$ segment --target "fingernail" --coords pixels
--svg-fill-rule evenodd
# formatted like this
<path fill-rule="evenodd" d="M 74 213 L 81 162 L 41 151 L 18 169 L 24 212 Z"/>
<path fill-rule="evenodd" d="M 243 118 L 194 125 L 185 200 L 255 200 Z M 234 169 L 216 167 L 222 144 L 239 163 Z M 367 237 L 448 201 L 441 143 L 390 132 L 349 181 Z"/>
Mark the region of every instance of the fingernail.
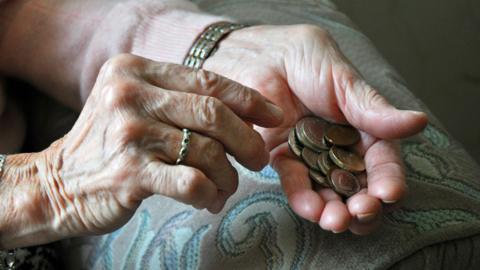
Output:
<path fill-rule="evenodd" d="M 409 110 L 408 112 L 409 112 L 414 115 L 419 116 L 423 116 L 421 117 L 425 116 L 425 113 L 424 112 Z"/>
<path fill-rule="evenodd" d="M 388 204 L 392 204 L 398 202 L 396 200 L 390 201 L 383 200 L 383 202 Z"/>
<path fill-rule="evenodd" d="M 342 232 L 333 230 L 331 231 L 335 234 L 338 234 Z"/>
<path fill-rule="evenodd" d="M 357 218 L 360 223 L 367 223 L 372 221 L 375 220 L 375 219 L 377 215 L 373 213 L 368 213 L 370 214 L 359 214 L 358 213 Z"/>
<path fill-rule="evenodd" d="M 282 119 L 284 114 L 283 115 L 283 110 L 279 107 L 271 103 L 267 103 L 267 106 L 269 110 L 276 118 L 281 119 Z"/>

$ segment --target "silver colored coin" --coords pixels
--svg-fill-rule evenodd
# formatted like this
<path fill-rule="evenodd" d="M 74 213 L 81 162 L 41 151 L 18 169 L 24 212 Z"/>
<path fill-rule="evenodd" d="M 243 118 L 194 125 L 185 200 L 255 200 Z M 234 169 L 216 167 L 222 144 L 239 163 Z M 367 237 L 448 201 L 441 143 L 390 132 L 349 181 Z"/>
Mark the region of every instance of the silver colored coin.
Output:
<path fill-rule="evenodd" d="M 288 142 L 289 148 L 292 153 L 299 158 L 302 158 L 302 150 L 303 146 L 300 145 L 296 138 L 295 129 L 291 129 L 291 130 L 288 137 Z"/>
<path fill-rule="evenodd" d="M 306 147 L 317 152 L 327 151 L 329 149 L 325 143 L 324 138 L 324 134 L 328 125 L 326 121 L 322 119 L 314 117 L 306 117 L 297 122 L 296 127 L 295 127 L 298 140 Z"/>

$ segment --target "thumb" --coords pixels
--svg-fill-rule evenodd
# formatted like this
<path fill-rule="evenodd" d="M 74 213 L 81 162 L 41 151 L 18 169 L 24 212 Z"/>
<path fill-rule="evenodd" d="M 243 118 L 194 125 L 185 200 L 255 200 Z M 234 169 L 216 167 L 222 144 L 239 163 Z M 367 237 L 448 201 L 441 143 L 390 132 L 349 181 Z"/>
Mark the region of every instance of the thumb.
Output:
<path fill-rule="evenodd" d="M 366 132 L 378 138 L 385 139 L 397 139 L 407 137 L 415 134 L 424 129 L 428 122 L 427 115 L 422 112 L 406 110 L 400 110 L 391 105 L 388 101 L 363 80 L 355 76 L 342 76 L 336 77 L 343 81 L 336 81 L 335 84 L 337 103 L 340 109 L 349 123 L 357 128 Z"/>

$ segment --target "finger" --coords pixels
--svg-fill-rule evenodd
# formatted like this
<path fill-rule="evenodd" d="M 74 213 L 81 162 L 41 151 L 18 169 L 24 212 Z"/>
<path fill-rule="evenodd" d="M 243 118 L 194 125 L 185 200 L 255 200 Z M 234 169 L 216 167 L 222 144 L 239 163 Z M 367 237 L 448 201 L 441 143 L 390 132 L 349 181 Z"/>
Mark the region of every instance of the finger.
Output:
<path fill-rule="evenodd" d="M 243 165 L 252 170 L 261 170 L 268 162 L 268 152 L 266 151 L 265 144 L 260 135 L 250 127 L 218 99 L 210 97 L 172 91 L 163 91 L 157 88 L 149 90 L 151 95 L 144 95 L 145 100 L 142 101 L 155 119 L 173 126 L 181 128 L 188 128 L 218 141 L 225 146 L 226 151 L 231 154 Z"/>
<path fill-rule="evenodd" d="M 382 214 L 381 213 L 375 217 L 375 219 L 368 223 L 362 222 L 355 218 L 353 219 L 349 228 L 349 229 L 353 234 L 360 235 L 366 235 L 371 233 L 375 231 L 381 224 L 382 217 L 381 219 Z"/>
<path fill-rule="evenodd" d="M 349 123 L 359 129 L 371 134 L 376 137 L 384 139 L 390 139 L 401 138 L 413 135 L 424 129 L 428 121 L 426 114 L 422 112 L 403 110 L 399 110 L 394 107 L 382 96 L 364 81 L 357 76 L 351 68 L 347 67 L 341 67 L 334 71 L 334 81 L 335 93 L 338 105 L 340 109 Z"/>
<path fill-rule="evenodd" d="M 364 158 L 366 167 L 368 186 L 368 194 L 377 198 L 386 203 L 392 203 L 397 201 L 403 197 L 406 191 L 405 173 L 403 163 L 401 159 L 399 147 L 393 142 L 380 140 L 373 144 L 367 151 Z"/>
<path fill-rule="evenodd" d="M 182 165 L 170 165 L 156 161 L 151 161 L 144 169 L 144 177 L 141 183 L 142 187 L 148 192 L 166 196 L 176 200 L 193 206 L 200 209 L 212 207 L 217 197 L 217 186 L 199 170 L 194 168 Z"/>
<path fill-rule="evenodd" d="M 347 204 L 348 210 L 351 216 L 355 218 L 361 223 L 370 223 L 375 220 L 380 213 L 382 208 L 381 202 L 377 198 L 373 197 L 365 192 L 361 192 L 363 193 L 358 193 L 351 197 L 347 200 Z"/>
<path fill-rule="evenodd" d="M 360 132 L 360 141 L 353 147 L 355 152 L 360 155 L 363 156 L 364 156 L 366 152 L 373 144 L 379 140 L 379 139 L 365 132 L 361 131 Z"/>
<path fill-rule="evenodd" d="M 350 225 L 351 217 L 346 206 L 342 201 L 339 195 L 330 189 L 323 189 L 319 191 L 321 197 L 326 203 L 325 207 L 323 211 L 320 219 L 319 224 L 322 229 L 338 233 L 346 231 Z"/>
<path fill-rule="evenodd" d="M 161 88 L 166 89 L 191 93 L 199 95 L 215 97 L 228 106 L 229 108 L 243 119 L 260 126 L 269 127 L 277 126 L 282 123 L 283 117 L 283 111 L 256 91 L 224 77 L 212 72 L 201 69 L 196 70 L 180 65 L 168 63 L 161 63 L 150 61 L 146 69 L 145 75 L 147 80 L 154 85 Z"/>
<path fill-rule="evenodd" d="M 212 206 L 209 208 L 207 209 L 212 213 L 219 213 L 224 207 L 228 198 L 232 195 L 222 190 L 218 190 L 217 197 Z"/>
<path fill-rule="evenodd" d="M 318 193 L 324 200 L 326 202 L 335 200 L 342 201 L 342 197 L 330 188 L 322 188 L 317 190 Z"/>
<path fill-rule="evenodd" d="M 222 144 L 217 141 L 194 132 L 189 136 L 188 151 L 182 164 L 199 169 L 211 180 L 215 183 L 217 187 L 222 193 L 224 200 L 223 202 L 219 201 L 218 204 L 225 203 L 226 199 L 234 193 L 238 186 L 238 175 L 235 169 L 228 160 Z M 178 129 L 162 123 L 155 122 L 149 125 L 149 130 L 144 134 L 143 141 L 143 148 L 155 154 L 155 156 L 161 160 L 171 164 L 175 163 L 178 158 L 181 147 L 181 142 L 183 139 L 183 132 Z"/>
<path fill-rule="evenodd" d="M 406 187 L 405 180 L 405 176 L 403 164 L 401 157 L 399 146 L 397 142 L 389 142 L 380 140 L 364 132 L 360 132 L 361 136 L 361 141 L 353 148 L 356 152 L 364 157 L 367 167 L 367 173 L 358 175 L 362 187 L 368 186 L 370 191 L 372 187 L 369 183 L 378 178 L 377 174 L 384 174 L 383 177 L 390 172 L 393 176 L 390 180 L 399 179 L 389 187 L 390 191 L 383 191 L 390 194 L 386 196 L 386 200 L 384 202 L 393 202 L 402 197 L 405 192 Z M 378 184 L 381 186 L 388 185 L 388 181 L 383 184 Z M 375 192 L 382 192 L 377 188 L 375 188 Z M 376 171 L 373 175 L 369 172 Z M 373 149 L 371 153 L 367 154 L 372 149 Z M 387 198 L 393 199 L 391 201 Z M 382 167 L 383 169 L 377 170 Z"/>
<path fill-rule="evenodd" d="M 362 173 L 357 175 L 356 176 L 359 181 L 360 187 L 363 189 L 359 192 L 365 191 L 366 194 L 367 192 L 366 188 L 368 188 L 368 182 L 366 173 Z"/>
<path fill-rule="evenodd" d="M 323 211 L 325 204 L 321 198 L 312 188 L 307 169 L 304 164 L 297 160 L 289 154 L 288 145 L 284 144 L 273 150 L 272 167 L 278 172 L 284 192 L 293 211 L 301 217 L 315 223 L 318 222 Z"/>

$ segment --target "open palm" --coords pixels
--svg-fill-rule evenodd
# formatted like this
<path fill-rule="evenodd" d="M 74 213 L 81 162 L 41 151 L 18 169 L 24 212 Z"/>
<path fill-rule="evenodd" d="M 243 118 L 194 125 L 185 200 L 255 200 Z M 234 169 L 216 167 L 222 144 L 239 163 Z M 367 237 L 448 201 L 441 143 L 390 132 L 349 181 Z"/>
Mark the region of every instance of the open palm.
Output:
<path fill-rule="evenodd" d="M 302 217 L 320 225 L 323 229 L 335 232 L 340 232 L 350 229 L 353 233 L 362 234 L 368 233 L 377 226 L 382 209 L 382 203 L 393 203 L 402 198 L 406 190 L 405 176 L 402 162 L 398 148 L 393 140 L 415 134 L 424 128 L 427 122 L 425 114 L 417 112 L 397 110 L 363 80 L 342 54 L 333 40 L 325 31 L 318 27 L 306 25 L 295 26 L 257 26 L 235 31 L 221 43 L 218 51 L 206 61 L 204 68 L 213 71 L 259 91 L 266 97 L 284 110 L 284 120 L 281 126 L 274 128 L 257 128 L 271 151 L 271 163 L 280 176 L 283 189 L 293 210 Z M 308 175 L 308 169 L 290 153 L 286 142 L 289 131 L 297 121 L 307 115 L 316 115 L 333 122 L 350 124 L 361 131 L 362 139 L 355 149 L 365 157 L 368 187 L 344 202 L 332 189 L 313 190 Z"/>

